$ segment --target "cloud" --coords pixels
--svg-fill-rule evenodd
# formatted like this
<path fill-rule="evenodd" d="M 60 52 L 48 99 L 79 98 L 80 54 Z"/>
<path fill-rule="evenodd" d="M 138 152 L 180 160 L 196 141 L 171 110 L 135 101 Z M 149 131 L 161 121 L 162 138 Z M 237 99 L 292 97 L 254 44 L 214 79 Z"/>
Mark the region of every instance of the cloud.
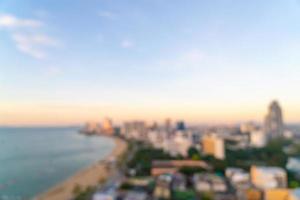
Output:
<path fill-rule="evenodd" d="M 44 49 L 46 47 L 55 47 L 59 45 L 58 41 L 46 35 L 37 34 L 33 35 L 29 34 L 17 33 L 12 35 L 12 37 L 15 43 L 18 50 L 37 59 L 42 59 L 46 58 L 46 53 Z"/>
<path fill-rule="evenodd" d="M 47 53 L 46 50 L 50 47 L 57 47 L 61 44 L 55 39 L 45 34 L 41 34 L 41 28 L 44 23 L 38 20 L 32 19 L 22 19 L 17 17 L 10 14 L 2 14 L 0 17 L 0 28 L 3 28 L 7 30 L 16 46 L 17 50 L 25 54 L 37 59 L 43 59 L 47 57 Z"/>
<path fill-rule="evenodd" d="M 126 49 L 134 47 L 134 44 L 131 40 L 125 39 L 122 41 L 121 42 L 121 47 L 124 48 L 128 48 Z"/>
<path fill-rule="evenodd" d="M 44 24 L 43 23 L 37 20 L 29 19 L 20 19 L 15 17 L 15 16 L 8 14 L 1 14 L 0 17 L 0 27 L 9 28 L 27 28 L 25 27 L 35 28 L 39 27 Z"/>
<path fill-rule="evenodd" d="M 117 14 L 110 11 L 100 11 L 98 14 L 99 16 L 107 19 L 113 20 L 117 19 L 118 15 Z"/>

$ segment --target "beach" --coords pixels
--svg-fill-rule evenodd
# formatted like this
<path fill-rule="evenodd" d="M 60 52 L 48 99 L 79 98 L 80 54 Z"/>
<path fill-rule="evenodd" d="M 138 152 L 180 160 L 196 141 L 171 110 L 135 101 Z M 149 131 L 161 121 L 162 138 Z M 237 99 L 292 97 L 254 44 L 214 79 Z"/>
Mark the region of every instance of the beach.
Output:
<path fill-rule="evenodd" d="M 115 146 L 112 152 L 102 160 L 80 171 L 73 176 L 61 183 L 60 183 L 47 191 L 39 195 L 34 199 L 39 200 L 67 200 L 72 199 L 73 195 L 73 189 L 77 186 L 84 189 L 90 186 L 97 186 L 101 182 L 105 181 L 114 171 L 109 169 L 109 161 L 113 160 L 117 160 L 118 158 L 124 154 L 127 148 L 127 143 L 123 140 L 119 138 L 115 137 L 110 137 L 115 141 Z"/>

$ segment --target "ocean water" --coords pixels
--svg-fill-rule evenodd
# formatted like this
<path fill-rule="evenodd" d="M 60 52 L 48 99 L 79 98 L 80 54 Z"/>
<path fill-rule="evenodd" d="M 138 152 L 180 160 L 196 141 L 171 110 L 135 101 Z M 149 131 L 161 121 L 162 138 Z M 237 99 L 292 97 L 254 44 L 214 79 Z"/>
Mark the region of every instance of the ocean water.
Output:
<path fill-rule="evenodd" d="M 82 135 L 78 133 L 78 128 L 0 128 L 0 200 L 5 199 L 31 199 L 36 195 L 46 190 L 71 176 L 78 171 L 102 159 L 111 152 L 114 146 L 114 142 L 110 138 L 102 137 L 90 137 Z"/>

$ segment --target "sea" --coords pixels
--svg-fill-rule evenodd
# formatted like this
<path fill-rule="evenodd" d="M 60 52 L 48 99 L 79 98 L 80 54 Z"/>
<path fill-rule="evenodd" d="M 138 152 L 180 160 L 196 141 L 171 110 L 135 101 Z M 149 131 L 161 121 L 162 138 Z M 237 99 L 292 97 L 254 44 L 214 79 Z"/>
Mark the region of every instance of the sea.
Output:
<path fill-rule="evenodd" d="M 33 199 L 36 195 L 46 191 L 55 185 L 65 180 L 80 170 L 102 159 L 110 153 L 114 147 L 114 141 L 110 138 L 98 136 L 86 136 L 78 133 L 79 127 L 52 127 L 48 128 L 42 127 L 37 128 L 5 127 L 0 127 L 0 200 L 14 200 Z"/>

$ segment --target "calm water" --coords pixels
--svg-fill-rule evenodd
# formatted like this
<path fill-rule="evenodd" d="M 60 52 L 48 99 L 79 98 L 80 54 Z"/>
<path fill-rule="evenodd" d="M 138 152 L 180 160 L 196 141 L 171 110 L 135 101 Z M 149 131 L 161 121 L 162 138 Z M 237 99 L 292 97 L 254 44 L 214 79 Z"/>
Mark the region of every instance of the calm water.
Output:
<path fill-rule="evenodd" d="M 103 158 L 110 153 L 115 144 L 111 139 L 102 137 L 89 137 L 78 134 L 77 128 L 0 128 L 0 199 L 28 199 L 39 193 L 44 191 L 69 177 L 81 169 Z"/>

